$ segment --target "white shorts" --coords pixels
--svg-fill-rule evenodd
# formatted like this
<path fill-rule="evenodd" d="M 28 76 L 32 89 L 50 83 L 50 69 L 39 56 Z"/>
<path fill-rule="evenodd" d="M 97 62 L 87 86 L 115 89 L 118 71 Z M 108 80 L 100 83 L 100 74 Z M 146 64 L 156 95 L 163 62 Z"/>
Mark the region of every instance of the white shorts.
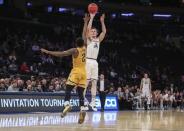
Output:
<path fill-rule="evenodd" d="M 87 76 L 87 80 L 94 80 L 92 79 L 98 80 L 98 64 L 96 60 L 90 59 L 86 59 L 86 68 Z"/>
<path fill-rule="evenodd" d="M 143 87 L 142 92 L 142 97 L 148 97 L 146 98 L 150 97 L 150 90 L 148 89 L 144 89 Z"/>

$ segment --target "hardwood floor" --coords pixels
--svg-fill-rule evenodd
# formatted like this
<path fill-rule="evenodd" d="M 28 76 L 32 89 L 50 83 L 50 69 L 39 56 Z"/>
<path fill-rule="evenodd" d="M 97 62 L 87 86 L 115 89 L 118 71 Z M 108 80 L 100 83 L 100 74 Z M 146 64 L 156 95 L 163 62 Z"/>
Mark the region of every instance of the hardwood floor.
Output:
<path fill-rule="evenodd" d="M 75 131 L 184 131 L 184 112 L 174 111 L 120 111 L 118 112 L 103 112 L 105 113 L 97 112 L 88 112 L 86 116 L 85 122 L 81 125 L 77 124 L 79 115 L 78 112 L 69 113 L 65 118 L 61 118 L 59 113 L 48 113 L 26 114 L 22 114 L 4 115 L 0 115 L 0 131 L 70 131 L 68 130 Z"/>

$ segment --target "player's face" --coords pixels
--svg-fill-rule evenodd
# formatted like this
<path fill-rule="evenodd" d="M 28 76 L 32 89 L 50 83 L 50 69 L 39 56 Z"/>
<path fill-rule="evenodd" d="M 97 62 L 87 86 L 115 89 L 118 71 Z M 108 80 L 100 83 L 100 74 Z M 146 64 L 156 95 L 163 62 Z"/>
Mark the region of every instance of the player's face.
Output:
<path fill-rule="evenodd" d="M 104 79 L 104 75 L 100 75 L 100 79 L 103 80 Z"/>
<path fill-rule="evenodd" d="M 97 30 L 95 29 L 91 29 L 90 34 L 90 35 L 92 38 L 96 38 L 97 36 Z"/>
<path fill-rule="evenodd" d="M 144 74 L 144 77 L 147 78 L 148 78 L 148 74 Z"/>

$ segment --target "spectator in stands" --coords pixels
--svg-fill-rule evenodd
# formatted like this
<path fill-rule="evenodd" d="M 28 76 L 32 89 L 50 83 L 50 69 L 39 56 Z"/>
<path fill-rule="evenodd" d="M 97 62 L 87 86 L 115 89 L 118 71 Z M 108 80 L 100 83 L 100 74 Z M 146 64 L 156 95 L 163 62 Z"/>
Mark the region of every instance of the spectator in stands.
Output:
<path fill-rule="evenodd" d="M 38 74 L 38 67 L 36 63 L 33 63 L 32 67 L 31 65 L 30 67 L 30 71 L 34 74 L 36 74 L 34 75 Z"/>
<path fill-rule="evenodd" d="M 10 84 L 10 79 L 9 78 L 5 78 L 4 81 L 5 86 L 6 90 L 7 90 Z"/>
<path fill-rule="evenodd" d="M 181 94 L 183 93 L 180 94 L 180 92 L 177 92 L 175 98 L 176 102 L 176 106 L 179 111 L 182 107 L 182 99 L 183 99 Z"/>
<path fill-rule="evenodd" d="M 17 86 L 17 82 L 18 81 L 14 80 L 10 83 L 12 84 L 8 87 L 7 91 L 10 92 L 18 92 L 19 90 L 19 88 Z"/>
<path fill-rule="evenodd" d="M 5 80 L 4 79 L 0 79 L 0 91 L 5 91 L 6 90 L 5 83 L 4 85 Z"/>
<path fill-rule="evenodd" d="M 30 92 L 32 92 L 33 91 L 32 86 L 30 83 L 28 86 L 27 84 L 27 89 L 26 87 L 25 91 Z"/>
<path fill-rule="evenodd" d="M 136 92 L 135 93 L 134 98 L 136 101 L 136 109 L 138 109 L 142 108 L 142 102 L 141 93 L 142 95 L 140 88 L 136 88 Z"/>
<path fill-rule="evenodd" d="M 168 90 L 165 90 L 163 97 L 163 103 L 164 109 L 168 109 L 169 101 L 169 97 Z"/>
<path fill-rule="evenodd" d="M 14 61 L 12 62 L 11 63 L 8 67 L 9 72 L 12 74 L 16 74 L 18 71 L 18 67 L 15 63 Z"/>
<path fill-rule="evenodd" d="M 43 92 L 47 92 L 48 90 L 48 84 L 46 79 L 42 79 L 41 84 L 42 82 L 42 88 Z"/>
<path fill-rule="evenodd" d="M 43 86 L 39 83 L 37 86 L 36 91 L 37 92 L 43 92 L 42 87 Z"/>
<path fill-rule="evenodd" d="M 115 95 L 117 95 L 118 99 L 119 108 L 121 111 L 123 104 L 122 102 L 123 96 L 122 88 L 120 87 L 118 87 L 117 91 L 114 92 Z"/>
<path fill-rule="evenodd" d="M 19 79 L 18 81 L 17 79 L 17 86 L 19 89 L 19 91 L 23 91 L 25 87 L 24 86 L 24 81 Z"/>
<path fill-rule="evenodd" d="M 15 50 L 11 55 L 9 55 L 8 59 L 9 63 L 15 63 L 17 59 L 15 54 Z"/>
<path fill-rule="evenodd" d="M 47 92 L 55 92 L 54 86 L 51 84 L 50 84 Z"/>
<path fill-rule="evenodd" d="M 23 73 L 29 73 L 30 71 L 30 70 L 26 62 L 23 62 L 21 66 L 20 67 L 20 71 Z"/>
<path fill-rule="evenodd" d="M 175 97 L 175 93 L 170 92 L 169 95 L 169 107 L 171 110 L 174 106 Z"/>
<path fill-rule="evenodd" d="M 31 83 L 32 91 L 36 91 L 37 89 L 36 81 L 32 81 Z"/>
<path fill-rule="evenodd" d="M 110 90 L 108 94 L 114 94 L 114 88 L 112 87 L 110 87 Z"/>
<path fill-rule="evenodd" d="M 123 105 L 124 105 L 123 109 L 128 110 L 126 109 L 131 110 L 132 110 L 133 98 L 133 96 L 131 92 L 130 93 L 128 89 L 125 89 L 125 91 L 123 95 Z"/>

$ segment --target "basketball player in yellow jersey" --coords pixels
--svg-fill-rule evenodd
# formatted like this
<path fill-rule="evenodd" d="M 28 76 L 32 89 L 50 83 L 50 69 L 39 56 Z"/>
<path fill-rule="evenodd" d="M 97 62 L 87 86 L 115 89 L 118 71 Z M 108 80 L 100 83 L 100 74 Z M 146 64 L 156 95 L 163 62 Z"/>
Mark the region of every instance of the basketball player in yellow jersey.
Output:
<path fill-rule="evenodd" d="M 77 38 L 76 43 L 76 48 L 72 48 L 66 51 L 61 52 L 59 51 L 50 51 L 43 49 L 41 49 L 41 52 L 58 57 L 60 57 L 72 55 L 73 63 L 73 69 L 72 69 L 67 81 L 67 84 L 65 94 L 65 101 L 64 105 L 65 107 L 61 115 L 61 117 L 62 117 L 66 116 L 67 112 L 69 112 L 71 109 L 70 100 L 71 96 L 71 92 L 73 89 L 73 88 L 77 86 L 77 90 L 79 98 L 80 110 L 79 120 L 78 123 L 81 124 L 84 122 L 85 117 L 86 113 L 86 109 L 84 106 L 84 96 L 83 94 L 86 87 L 86 79 L 87 81 L 86 74 L 86 67 L 85 69 L 86 61 L 86 48 L 84 44 L 84 42 L 82 38 Z"/>

